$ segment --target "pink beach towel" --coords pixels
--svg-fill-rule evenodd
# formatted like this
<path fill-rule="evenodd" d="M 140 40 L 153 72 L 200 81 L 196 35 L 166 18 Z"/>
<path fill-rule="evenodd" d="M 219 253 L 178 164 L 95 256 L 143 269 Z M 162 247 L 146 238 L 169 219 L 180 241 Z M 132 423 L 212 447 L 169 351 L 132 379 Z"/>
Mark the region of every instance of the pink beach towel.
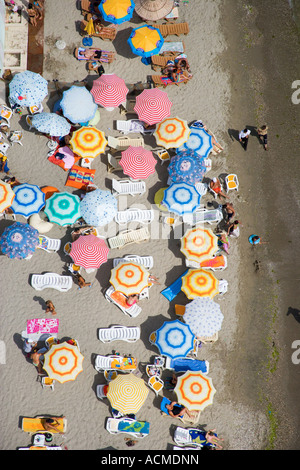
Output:
<path fill-rule="evenodd" d="M 32 319 L 27 321 L 27 332 L 28 334 L 33 333 L 48 333 L 52 334 L 54 333 L 58 333 L 59 320 L 57 319 Z"/>

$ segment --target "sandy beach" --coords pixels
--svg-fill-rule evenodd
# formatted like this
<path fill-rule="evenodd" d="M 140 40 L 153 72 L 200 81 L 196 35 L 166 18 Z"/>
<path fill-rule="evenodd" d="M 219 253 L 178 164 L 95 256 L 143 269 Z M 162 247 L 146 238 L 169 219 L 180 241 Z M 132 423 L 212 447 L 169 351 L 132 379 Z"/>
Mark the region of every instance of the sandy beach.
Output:
<path fill-rule="evenodd" d="M 178 22 L 188 22 L 190 33 L 182 38 L 194 78 L 186 85 L 169 86 L 166 90 L 173 104 L 172 115 L 191 121 L 201 118 L 225 148 L 219 156 L 212 156 L 212 170 L 207 174 L 208 179 L 232 172 L 239 176 L 240 190 L 229 194 L 242 225 L 240 238 L 231 241 L 228 269 L 215 275 L 228 281 L 228 292 L 215 298 L 221 306 L 225 318 L 217 342 L 200 347 L 197 358 L 209 361 L 209 374 L 216 389 L 214 400 L 201 414 L 200 424 L 207 429 L 217 429 L 226 450 L 299 449 L 299 365 L 292 363 L 292 344 L 299 336 L 299 246 L 297 238 L 299 228 L 299 106 L 292 102 L 292 83 L 299 78 L 299 37 L 288 1 L 252 0 L 245 5 L 241 0 L 191 0 L 186 3 L 180 2 Z M 0 367 L 0 415 L 1 419 L 0 450 L 13 450 L 30 444 L 30 438 L 20 427 L 22 417 L 42 415 L 67 416 L 67 433 L 54 441 L 71 450 L 94 450 L 113 449 L 128 452 L 123 435 L 113 436 L 105 430 L 106 419 L 111 415 L 108 400 L 97 400 L 96 385 L 105 383 L 103 376 L 94 369 L 95 354 L 107 355 L 116 350 L 138 358 L 140 376 L 146 380 L 145 365 L 152 362 L 158 351 L 149 341 L 149 335 L 167 320 L 176 320 L 175 305 L 189 302 L 182 292 L 170 303 L 160 292 L 186 270 L 185 262 L 180 250 L 180 226 L 166 238 L 157 222 L 151 228 L 151 240 L 119 250 L 110 250 L 108 261 L 94 273 L 83 274 L 93 287 L 79 290 L 75 286 L 65 294 L 54 290 L 35 291 L 30 284 L 30 275 L 49 271 L 63 274 L 70 259 L 61 250 L 53 255 L 39 249 L 29 261 L 13 260 L 1 255 L 1 292 L 0 337 L 6 348 L 6 360 Z M 84 359 L 83 371 L 75 381 L 56 385 L 54 391 L 44 390 L 38 382 L 36 368 L 23 356 L 21 335 L 28 319 L 51 317 L 44 312 L 47 298 L 53 301 L 59 317 L 59 338 L 72 337 L 78 339 Z M 63 83 L 86 80 L 89 87 L 97 74 L 88 75 L 84 64 L 75 58 L 73 52 L 82 42 L 78 26 L 83 17 L 74 0 L 45 0 L 43 75 L 53 90 L 53 79 Z M 117 307 L 107 302 L 103 294 L 109 283 L 112 259 L 127 254 L 152 255 L 154 259 L 152 273 L 159 278 L 161 285 L 151 287 L 149 299 L 141 301 L 142 312 L 136 319 L 125 316 Z M 11 128 L 24 130 L 23 147 L 15 145 L 8 151 L 10 172 L 21 181 L 39 185 L 52 185 L 64 191 L 67 173 L 47 160 L 47 139 L 28 130 L 23 116 L 13 115 Z M 143 22 L 135 14 L 132 20 L 119 26 L 116 38 L 112 43 L 94 37 L 94 46 L 116 52 L 116 61 L 104 66 L 106 73 L 116 73 L 128 83 L 146 82 L 148 76 L 156 73 L 133 54 L 126 41 L 132 29 Z M 174 394 L 165 390 L 157 396 L 150 389 L 146 402 L 137 414 L 137 419 L 150 421 L 150 435 L 138 441 L 133 450 L 172 450 L 174 429 L 182 424 L 179 420 L 162 416 L 160 410 L 162 395 L 175 400 Z M 155 173 L 146 180 L 147 190 L 144 195 L 120 201 L 121 210 L 131 206 L 156 209 L 156 220 L 160 212 L 154 204 L 154 195 L 158 189 L 167 185 L 167 166 L 157 162 Z M 98 340 L 98 329 L 112 325 L 141 326 L 141 338 L 135 343 L 115 342 L 105 345 Z M 111 179 L 121 176 L 106 172 L 107 156 L 103 155 L 94 162 L 96 186 L 111 190 Z M 111 112 L 101 108 L 98 126 L 107 135 L 117 136 L 113 121 L 124 118 L 118 108 Z M 256 135 L 256 128 L 265 123 L 269 125 L 269 151 L 265 153 Z M 71 237 L 71 227 L 54 226 L 47 236 L 61 239 L 63 246 Z M 252 130 L 248 150 L 244 151 L 237 139 L 238 132 L 246 126 Z M 51 91 L 43 104 L 46 111 L 50 111 L 60 95 Z M 257 232 L 266 244 L 253 248 L 248 242 L 248 236 Z M 144 136 L 146 149 L 157 148 L 153 136 Z M 103 229 L 103 235 L 110 236 L 118 228 L 113 224 Z M 12 221 L 1 219 L 0 234 Z M 55 45 L 59 39 L 66 43 L 65 49 L 59 50 Z M 212 195 L 206 195 L 201 202 L 213 202 Z"/>

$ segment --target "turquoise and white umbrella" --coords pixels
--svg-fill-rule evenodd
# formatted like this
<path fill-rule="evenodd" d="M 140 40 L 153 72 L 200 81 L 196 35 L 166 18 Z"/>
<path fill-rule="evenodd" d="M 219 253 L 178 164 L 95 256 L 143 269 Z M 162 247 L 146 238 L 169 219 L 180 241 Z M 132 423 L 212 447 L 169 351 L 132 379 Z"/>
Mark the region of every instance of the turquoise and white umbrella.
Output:
<path fill-rule="evenodd" d="M 54 194 L 48 199 L 47 199 L 44 211 L 48 218 L 50 222 L 52 222 L 62 226 L 70 225 L 74 223 L 81 217 L 80 208 L 80 198 L 76 195 L 66 192 L 60 192 Z"/>
<path fill-rule="evenodd" d="M 22 107 L 28 107 L 38 105 L 44 100 L 48 93 L 48 82 L 39 74 L 28 70 L 15 74 L 9 85 L 9 101 L 12 106 L 16 104 Z"/>
<path fill-rule="evenodd" d="M 191 131 L 188 139 L 183 145 L 179 147 L 177 151 L 179 152 L 187 150 L 191 150 L 195 152 L 205 158 L 207 157 L 213 148 L 212 143 L 212 137 L 204 129 L 191 127 Z"/>
<path fill-rule="evenodd" d="M 220 305 L 215 302 L 211 298 L 207 297 L 200 297 L 193 300 L 185 306 L 185 312 L 183 316 L 183 319 L 190 328 L 193 333 L 198 337 L 208 337 L 212 336 L 221 329 L 222 324 L 224 316 L 221 311 Z"/>
<path fill-rule="evenodd" d="M 183 323 L 178 320 L 165 322 L 156 332 L 155 344 L 158 348 L 161 354 L 169 357 L 173 359 L 180 357 L 185 357 L 188 353 L 194 349 L 194 345 L 195 337 L 188 325 Z"/>
<path fill-rule="evenodd" d="M 80 204 L 81 215 L 87 224 L 94 226 L 103 226 L 107 224 L 112 221 L 116 214 L 118 209 L 118 205 L 116 197 L 112 195 L 110 191 L 97 189 L 93 191 L 86 194 Z"/>
<path fill-rule="evenodd" d="M 193 213 L 200 204 L 201 197 L 199 193 L 194 186 L 182 182 L 180 183 L 174 183 L 169 186 L 164 192 L 164 196 L 162 202 L 168 209 L 171 212 L 181 215 L 191 213 Z"/>
<path fill-rule="evenodd" d="M 55 113 L 42 112 L 33 116 L 31 120 L 32 126 L 36 128 L 39 132 L 47 134 L 51 136 L 57 136 L 61 137 L 70 134 L 71 125 L 65 118 Z"/>
<path fill-rule="evenodd" d="M 85 87 L 73 86 L 67 90 L 63 92 L 63 97 L 60 102 L 60 106 L 63 112 L 63 115 L 73 123 L 84 123 L 89 121 L 93 119 L 98 107 L 94 100 L 92 95 Z"/>
<path fill-rule="evenodd" d="M 44 207 L 45 203 L 45 195 L 37 185 L 35 185 L 24 183 L 13 188 L 15 195 L 14 199 L 11 206 L 10 206 L 14 213 L 22 215 L 26 218 L 35 213 L 37 213 Z"/>

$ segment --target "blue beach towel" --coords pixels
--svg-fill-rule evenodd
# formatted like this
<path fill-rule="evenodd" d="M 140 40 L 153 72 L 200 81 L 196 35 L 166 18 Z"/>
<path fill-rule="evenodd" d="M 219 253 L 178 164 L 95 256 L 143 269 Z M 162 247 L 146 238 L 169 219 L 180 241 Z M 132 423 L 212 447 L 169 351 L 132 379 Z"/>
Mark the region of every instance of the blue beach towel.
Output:
<path fill-rule="evenodd" d="M 187 270 L 179 277 L 169 286 L 160 292 L 165 297 L 170 301 L 171 301 L 178 295 L 181 290 L 182 284 L 182 277 L 189 271 Z"/>

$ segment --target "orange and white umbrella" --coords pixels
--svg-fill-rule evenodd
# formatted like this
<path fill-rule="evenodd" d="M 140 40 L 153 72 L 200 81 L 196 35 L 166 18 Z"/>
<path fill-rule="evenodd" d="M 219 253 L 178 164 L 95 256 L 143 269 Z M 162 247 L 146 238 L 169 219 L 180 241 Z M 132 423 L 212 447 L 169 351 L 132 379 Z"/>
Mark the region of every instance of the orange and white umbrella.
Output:
<path fill-rule="evenodd" d="M 148 396 L 149 390 L 145 384 L 144 380 L 130 373 L 131 374 L 120 374 L 109 383 L 107 394 L 107 398 L 108 398 L 112 407 L 124 414 L 135 413 L 139 411 Z"/>
<path fill-rule="evenodd" d="M 122 103 L 126 101 L 126 97 L 129 90 L 128 89 L 123 79 L 114 74 L 104 74 L 94 81 L 92 86 L 91 93 L 93 96 L 96 103 L 105 108 L 113 108 L 117 107 Z"/>
<path fill-rule="evenodd" d="M 145 267 L 137 263 L 127 262 L 129 263 L 119 263 L 116 267 L 112 269 L 111 273 L 110 282 L 113 286 L 116 291 L 119 291 L 126 295 L 138 294 L 144 289 L 148 286 L 148 279 L 150 274 Z"/>
<path fill-rule="evenodd" d="M 219 293 L 219 280 L 211 273 L 205 270 L 199 269 L 189 269 L 187 273 L 182 278 L 182 286 L 181 290 L 185 293 L 188 299 L 194 299 L 197 297 L 208 297 L 212 298 Z"/>
<path fill-rule="evenodd" d="M 202 411 L 207 406 L 212 404 L 214 395 L 216 391 L 212 383 L 212 379 L 204 375 L 200 372 L 194 372 L 188 371 L 178 378 L 176 386 L 174 390 L 177 396 L 178 402 L 185 407 L 190 410 L 195 410 Z"/>
<path fill-rule="evenodd" d="M 157 144 L 162 146 L 165 148 L 177 148 L 184 144 L 188 140 L 191 130 L 188 126 L 187 121 L 176 117 L 174 118 L 167 118 L 158 124 L 156 130 L 154 134 Z"/>
<path fill-rule="evenodd" d="M 146 149 L 142 147 L 135 147 L 131 146 L 121 153 L 122 156 L 119 162 L 123 169 L 124 173 L 134 179 L 145 179 L 155 172 L 155 166 L 157 162 L 153 155 L 151 151 Z"/>
<path fill-rule="evenodd" d="M 104 153 L 107 143 L 104 132 L 101 131 L 94 127 L 86 127 L 84 126 L 73 132 L 70 142 L 73 152 L 83 158 L 94 158 L 100 154 Z"/>
<path fill-rule="evenodd" d="M 200 262 L 206 261 L 212 258 L 214 254 L 218 251 L 218 238 L 214 234 L 211 229 L 204 229 L 200 227 L 194 227 L 196 228 L 189 229 L 181 239 L 181 246 L 180 250 L 185 256 L 188 260 L 197 262 L 202 263 Z"/>
<path fill-rule="evenodd" d="M 73 242 L 71 248 L 70 255 L 76 265 L 80 266 L 86 269 L 96 269 L 100 267 L 100 265 L 106 262 L 109 251 L 109 249 L 104 239 L 99 238 L 92 234 L 83 236 L 82 234 L 78 239 Z"/>
<path fill-rule="evenodd" d="M 44 362 L 43 369 L 48 373 L 49 377 L 61 383 L 69 381 L 75 380 L 78 374 L 83 371 L 82 364 L 84 357 L 76 346 L 70 344 L 66 342 L 59 344 L 53 344 L 48 352 L 44 356 Z"/>
<path fill-rule="evenodd" d="M 170 116 L 170 112 L 172 104 L 166 92 L 157 88 L 143 90 L 141 94 L 136 97 L 136 104 L 134 110 L 138 115 L 139 119 L 151 125 L 155 124 Z"/>
<path fill-rule="evenodd" d="M 15 193 L 12 188 L 9 184 L 1 180 L 0 185 L 0 213 L 2 212 L 9 207 L 10 207 L 15 197 Z"/>

